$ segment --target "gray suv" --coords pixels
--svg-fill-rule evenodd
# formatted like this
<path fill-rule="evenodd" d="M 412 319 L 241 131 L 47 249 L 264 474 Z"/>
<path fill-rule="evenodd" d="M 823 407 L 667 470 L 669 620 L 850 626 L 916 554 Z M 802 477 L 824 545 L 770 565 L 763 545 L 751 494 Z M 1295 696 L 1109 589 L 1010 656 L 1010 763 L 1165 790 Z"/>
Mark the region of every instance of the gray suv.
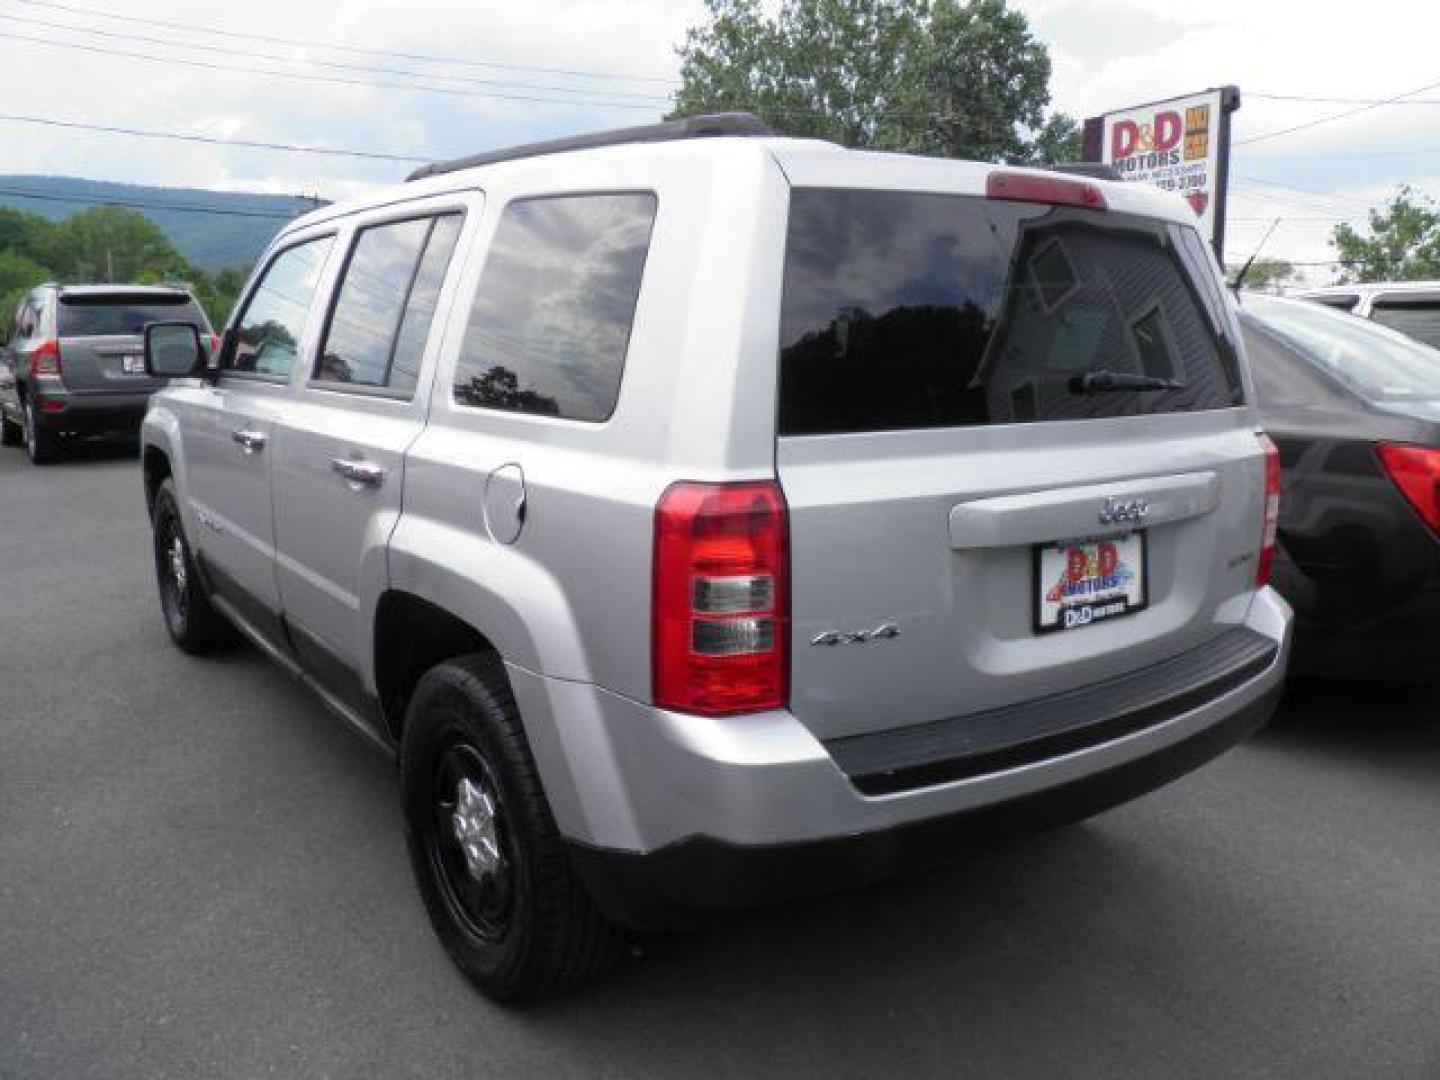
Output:
<path fill-rule="evenodd" d="M 0 352 L 0 440 L 5 445 L 23 445 L 34 464 L 45 464 L 56 458 L 65 436 L 110 431 L 135 432 L 139 427 L 150 395 L 164 383 L 144 372 L 142 330 L 151 321 L 188 321 L 208 340 L 211 328 L 197 300 L 185 289 L 158 286 L 45 284 L 34 289 L 20 301 Z"/>
<path fill-rule="evenodd" d="M 400 187 L 300 219 L 272 244 L 242 296 L 213 370 L 190 327 L 151 326 L 146 362 L 178 382 L 154 398 L 142 434 L 163 617 L 180 648 L 204 653 L 241 632 L 399 763 L 409 846 L 421 896 L 452 958 L 489 995 L 514 1000 L 548 995 L 606 966 L 621 946 L 621 926 L 676 926 L 702 912 L 863 883 L 952 855 L 968 839 L 1075 820 L 1166 783 L 1235 744 L 1271 714 L 1286 665 L 1291 613 L 1269 586 L 1279 462 L 1258 426 L 1236 321 L 1213 259 L 1184 203 L 1153 190 L 1052 172 L 876 153 L 766 136 L 751 118 L 722 115 L 525 148 L 425 168 Z"/>

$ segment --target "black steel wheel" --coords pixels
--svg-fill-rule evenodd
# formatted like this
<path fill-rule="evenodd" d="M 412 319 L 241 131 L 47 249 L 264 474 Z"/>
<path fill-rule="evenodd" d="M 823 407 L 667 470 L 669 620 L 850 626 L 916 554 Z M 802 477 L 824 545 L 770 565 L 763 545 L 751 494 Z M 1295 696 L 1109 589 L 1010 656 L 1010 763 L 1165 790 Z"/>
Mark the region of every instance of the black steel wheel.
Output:
<path fill-rule="evenodd" d="M 155 499 L 152 520 L 154 556 L 159 597 L 167 630 L 175 644 L 183 650 L 197 655 L 218 651 L 234 641 L 234 630 L 211 604 L 196 570 L 194 560 L 185 536 L 171 479 L 160 484 Z"/>
<path fill-rule="evenodd" d="M 421 677 L 406 710 L 401 748 L 402 792 L 411 862 L 431 922 L 453 962 L 484 994 L 498 1001 L 531 1002 L 559 993 L 608 968 L 623 950 L 624 934 L 601 914 L 576 876 L 546 800 L 502 663 L 492 654 L 476 654 L 441 663 Z"/>

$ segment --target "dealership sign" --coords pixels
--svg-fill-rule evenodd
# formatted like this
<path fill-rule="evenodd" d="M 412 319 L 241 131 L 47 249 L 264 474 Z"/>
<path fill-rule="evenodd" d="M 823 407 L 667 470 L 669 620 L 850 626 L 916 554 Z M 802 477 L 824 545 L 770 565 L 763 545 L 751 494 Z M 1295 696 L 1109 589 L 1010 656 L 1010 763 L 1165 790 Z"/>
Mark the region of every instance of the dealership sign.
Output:
<path fill-rule="evenodd" d="M 1116 111 L 1085 121 L 1085 160 L 1111 165 L 1125 180 L 1150 183 L 1183 196 L 1196 214 L 1202 233 L 1211 236 L 1217 257 L 1221 257 L 1230 137 L 1230 115 L 1239 105 L 1239 89 L 1231 86 Z"/>

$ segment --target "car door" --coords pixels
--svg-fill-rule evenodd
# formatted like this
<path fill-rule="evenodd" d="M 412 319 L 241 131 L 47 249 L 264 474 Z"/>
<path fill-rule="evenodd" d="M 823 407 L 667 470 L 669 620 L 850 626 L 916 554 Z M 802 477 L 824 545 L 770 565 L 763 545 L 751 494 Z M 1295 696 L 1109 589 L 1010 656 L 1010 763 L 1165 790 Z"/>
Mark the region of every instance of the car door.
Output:
<path fill-rule="evenodd" d="M 228 333 L 216 384 L 186 397 L 182 422 L 191 518 L 197 525 L 193 541 L 216 592 L 257 630 L 276 641 L 281 640 L 279 617 L 281 606 L 274 565 L 275 539 L 271 492 L 272 439 L 275 422 L 291 399 L 291 374 L 302 358 L 311 354 L 318 321 L 312 310 L 334 241 L 329 232 L 288 243 L 273 254 L 253 284 Z"/>
<path fill-rule="evenodd" d="M 295 404 L 276 425 L 273 456 L 278 582 L 290 641 L 303 665 L 348 705 L 364 710 L 367 698 L 363 690 L 371 610 L 386 580 L 385 551 L 401 507 L 405 453 L 424 425 L 432 365 L 431 328 L 443 296 L 449 266 L 469 207 L 479 196 L 459 196 L 382 209 L 355 220 L 344 241 L 347 249 L 316 349 Z"/>

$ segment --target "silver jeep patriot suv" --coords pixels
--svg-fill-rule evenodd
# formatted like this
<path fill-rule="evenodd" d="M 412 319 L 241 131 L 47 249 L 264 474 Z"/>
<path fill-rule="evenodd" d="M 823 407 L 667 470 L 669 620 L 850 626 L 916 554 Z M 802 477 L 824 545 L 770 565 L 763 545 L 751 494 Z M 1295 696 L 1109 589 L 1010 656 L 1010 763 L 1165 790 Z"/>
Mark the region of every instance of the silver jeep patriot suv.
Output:
<path fill-rule="evenodd" d="M 158 322 L 147 327 L 147 369 L 175 381 L 153 399 L 143 427 L 143 467 L 164 620 L 179 647 L 201 654 L 240 632 L 398 760 L 409 846 L 421 896 L 453 960 L 492 997 L 541 998 L 603 968 L 620 950 L 623 926 L 672 926 L 701 912 L 862 883 L 950 855 L 972 838 L 1073 820 L 1157 787 L 1230 747 L 1268 718 L 1279 693 L 1288 647 L 1290 611 L 1269 587 L 1279 463 L 1258 426 L 1237 325 L 1212 256 L 1180 199 L 1077 174 L 873 153 L 771 136 L 751 117 L 727 114 L 521 148 L 424 168 L 398 188 L 315 212 L 284 230 L 260 262 L 210 363 L 192 325 Z"/>

